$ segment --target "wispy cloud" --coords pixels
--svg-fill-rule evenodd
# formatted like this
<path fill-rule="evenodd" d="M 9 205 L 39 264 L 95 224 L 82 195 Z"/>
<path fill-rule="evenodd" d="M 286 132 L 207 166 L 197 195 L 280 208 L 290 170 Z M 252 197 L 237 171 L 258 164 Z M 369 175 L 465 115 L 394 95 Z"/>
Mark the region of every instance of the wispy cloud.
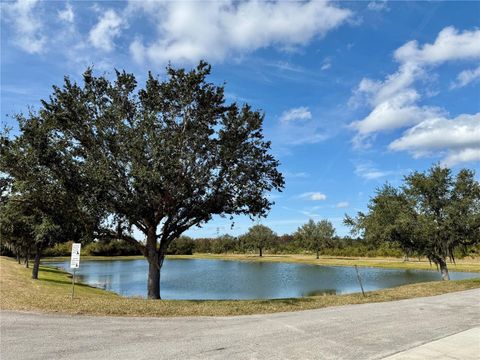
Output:
<path fill-rule="evenodd" d="M 480 79 L 480 66 L 476 67 L 478 68 L 465 70 L 459 73 L 457 77 L 456 81 L 451 84 L 451 88 L 458 88 L 466 86 Z"/>
<path fill-rule="evenodd" d="M 272 130 L 270 136 L 275 144 L 281 144 L 282 147 L 309 144 L 314 144 L 323 141 L 328 137 L 324 131 L 322 130 L 318 121 L 314 119 L 309 108 L 304 106 L 303 106 L 285 110 L 280 116 L 279 120 L 275 127 Z"/>
<path fill-rule="evenodd" d="M 380 0 L 375 1 L 370 1 L 367 6 L 367 9 L 373 11 L 388 11 L 390 10 L 387 4 L 387 1 L 385 0 Z"/>
<path fill-rule="evenodd" d="M 348 208 L 350 206 L 349 202 L 345 201 L 344 201 L 337 203 L 335 207 L 338 208 Z"/>
<path fill-rule="evenodd" d="M 296 108 L 293 108 L 283 112 L 281 116 L 280 115 L 280 120 L 282 123 L 286 123 L 294 121 L 304 120 L 308 120 L 312 118 L 312 115 L 308 107 L 300 107 Z"/>
<path fill-rule="evenodd" d="M 320 70 L 325 71 L 331 68 L 332 64 L 331 63 L 331 59 L 332 58 L 328 57 L 323 60 Z"/>
<path fill-rule="evenodd" d="M 72 7 L 70 3 L 69 4 L 68 2 L 63 10 L 59 10 L 57 11 L 58 17 L 61 20 L 68 23 L 73 23 L 75 19 L 75 15 Z"/>
<path fill-rule="evenodd" d="M 323 201 L 327 199 L 327 196 L 324 194 L 320 192 L 306 192 L 299 195 L 299 198 L 307 199 L 313 201 Z"/>
<path fill-rule="evenodd" d="M 308 178 L 309 176 L 309 174 L 305 172 L 294 172 L 284 171 L 283 174 L 286 178 Z"/>
<path fill-rule="evenodd" d="M 381 170 L 376 167 L 373 163 L 369 162 L 360 162 L 355 167 L 355 174 L 358 176 L 367 180 L 377 180 L 392 175 L 396 174 L 397 172 L 389 170 Z"/>
<path fill-rule="evenodd" d="M 114 9 L 109 9 L 102 13 L 96 25 L 90 30 L 89 35 L 89 39 L 92 45 L 96 48 L 106 52 L 110 52 L 115 48 L 114 39 L 120 35 L 122 30 L 127 25 L 124 20 Z"/>

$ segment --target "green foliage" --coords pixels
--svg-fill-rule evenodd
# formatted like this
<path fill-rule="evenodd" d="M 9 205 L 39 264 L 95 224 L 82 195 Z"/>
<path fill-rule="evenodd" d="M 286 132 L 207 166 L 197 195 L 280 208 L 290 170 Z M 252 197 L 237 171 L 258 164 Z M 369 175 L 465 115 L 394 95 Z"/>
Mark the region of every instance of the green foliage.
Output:
<path fill-rule="evenodd" d="M 392 242 L 398 245 L 408 255 L 414 253 L 426 257 L 439 266 L 445 279 L 449 278 L 445 259 L 449 258 L 454 261 L 455 255 L 459 253 L 465 255 L 480 243 L 480 184 L 476 181 L 474 172 L 466 169 L 460 170 L 456 177 L 452 176 L 450 169 L 435 165 L 427 172 L 423 173 L 415 172 L 405 177 L 403 186 L 397 189 L 388 184 L 379 189 L 376 194 L 371 200 L 368 207 L 368 213 L 359 213 L 355 219 L 347 216 L 345 220 L 346 224 L 352 226 L 353 232 L 362 234 L 369 243 L 377 247 L 384 242 Z"/>
<path fill-rule="evenodd" d="M 4 131 L 0 136 L 0 162 L 2 201 L 0 207 L 0 222 L 2 242 L 14 252 L 28 259 L 31 253 L 35 253 L 35 261 L 33 278 L 36 278 L 40 258 L 44 249 L 56 243 L 66 241 L 70 239 L 77 241 L 84 238 L 86 226 L 83 220 L 89 216 L 83 216 L 77 192 L 71 191 L 70 187 L 77 189 L 79 177 L 71 177 L 72 158 L 63 153 L 64 147 L 42 118 L 31 112 L 28 118 L 19 115 L 15 116 L 19 123 L 20 133 L 17 137 L 10 137 L 8 131 Z"/>
<path fill-rule="evenodd" d="M 277 235 L 269 228 L 267 226 L 259 224 L 260 225 L 255 225 L 250 228 L 243 238 L 243 246 L 247 249 L 259 249 L 259 255 L 262 256 L 263 250 L 270 247 L 273 243 Z"/>
<path fill-rule="evenodd" d="M 194 251 L 195 246 L 194 241 L 193 239 L 187 236 L 181 236 L 170 243 L 170 244 L 167 251 L 168 254 L 177 255 L 192 255 Z"/>
<path fill-rule="evenodd" d="M 332 245 L 332 241 L 335 234 L 335 230 L 331 222 L 327 220 L 322 220 L 315 223 L 311 218 L 307 223 L 298 228 L 294 235 L 295 240 L 300 243 L 309 250 L 315 251 L 318 258 L 320 250 L 324 249 Z"/>

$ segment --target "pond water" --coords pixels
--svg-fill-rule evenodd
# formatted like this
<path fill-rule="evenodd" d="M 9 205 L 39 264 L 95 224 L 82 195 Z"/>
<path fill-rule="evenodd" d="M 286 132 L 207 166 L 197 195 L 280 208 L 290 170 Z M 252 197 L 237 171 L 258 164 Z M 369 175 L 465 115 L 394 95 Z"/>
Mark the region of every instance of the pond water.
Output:
<path fill-rule="evenodd" d="M 172 260 L 166 259 L 161 272 L 161 294 L 163 299 L 244 299 L 295 298 L 316 295 L 324 293 L 339 294 L 359 292 L 360 289 L 354 267 L 323 266 L 287 263 L 248 262 L 198 259 Z M 76 273 L 79 281 L 127 296 L 146 297 L 146 290 L 148 267 L 146 260 L 141 260 L 83 261 Z M 365 291 L 388 288 L 412 283 L 441 280 L 441 275 L 436 271 L 368 268 L 358 267 Z M 451 280 L 479 277 L 478 273 L 450 272 Z M 70 272 L 69 261 L 63 262 L 48 262 L 47 265 L 58 267 Z"/>

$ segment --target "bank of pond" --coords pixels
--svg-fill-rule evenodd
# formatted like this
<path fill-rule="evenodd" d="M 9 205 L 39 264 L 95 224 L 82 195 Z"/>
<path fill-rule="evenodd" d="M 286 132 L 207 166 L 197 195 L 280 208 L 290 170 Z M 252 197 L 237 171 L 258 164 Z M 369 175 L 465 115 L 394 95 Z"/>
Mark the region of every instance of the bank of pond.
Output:
<path fill-rule="evenodd" d="M 407 269 L 388 269 L 363 267 L 358 269 L 358 276 L 355 268 L 351 266 L 326 266 L 276 262 L 251 262 L 202 259 L 166 259 L 161 272 L 161 291 L 163 299 L 194 300 L 236 300 L 297 298 L 325 294 L 347 294 L 360 292 L 359 275 L 365 291 L 379 290 L 409 284 L 441 280 L 441 275 L 436 271 Z M 143 258 L 132 260 L 93 260 L 83 261 L 76 273 L 77 281 L 130 297 L 146 297 L 148 264 Z M 480 273 L 468 272 L 450 272 L 451 280 L 459 280 L 479 277 Z M 63 261 L 49 261 L 46 265 L 60 268 L 71 273 L 68 260 Z"/>

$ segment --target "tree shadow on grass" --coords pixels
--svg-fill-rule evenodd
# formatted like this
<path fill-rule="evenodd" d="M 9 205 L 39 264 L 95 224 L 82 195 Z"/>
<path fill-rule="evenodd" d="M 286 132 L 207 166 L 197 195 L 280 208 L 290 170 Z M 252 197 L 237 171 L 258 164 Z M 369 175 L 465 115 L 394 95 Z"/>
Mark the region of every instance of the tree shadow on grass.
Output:
<path fill-rule="evenodd" d="M 56 274 L 69 276 L 71 277 L 72 275 L 63 271 L 59 269 L 53 268 L 49 268 L 41 267 L 40 270 L 40 272 L 56 273 Z"/>
<path fill-rule="evenodd" d="M 52 279 L 47 278 L 43 278 L 39 277 L 39 281 L 47 283 L 59 284 L 68 285 L 72 285 L 72 282 L 68 280 Z M 91 288 L 96 289 L 100 289 L 93 286 L 91 286 L 87 284 L 79 283 L 75 282 L 75 287 Z"/>

